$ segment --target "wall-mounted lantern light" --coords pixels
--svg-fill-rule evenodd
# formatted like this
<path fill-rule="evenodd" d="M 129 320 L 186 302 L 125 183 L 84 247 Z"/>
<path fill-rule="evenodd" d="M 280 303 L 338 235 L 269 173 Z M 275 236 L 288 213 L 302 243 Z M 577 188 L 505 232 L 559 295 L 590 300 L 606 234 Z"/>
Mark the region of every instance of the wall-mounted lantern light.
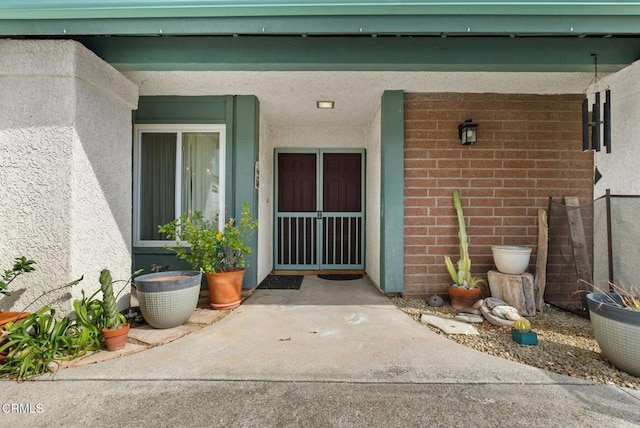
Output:
<path fill-rule="evenodd" d="M 476 143 L 477 139 L 477 132 L 478 124 L 473 122 L 472 119 L 468 119 L 458 126 L 459 136 L 460 140 L 463 145 L 470 145 Z"/>

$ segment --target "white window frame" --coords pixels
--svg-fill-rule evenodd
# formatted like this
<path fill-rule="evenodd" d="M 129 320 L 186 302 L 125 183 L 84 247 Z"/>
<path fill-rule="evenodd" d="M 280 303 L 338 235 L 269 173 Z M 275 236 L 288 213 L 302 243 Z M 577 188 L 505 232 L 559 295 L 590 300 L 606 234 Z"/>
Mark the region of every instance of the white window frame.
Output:
<path fill-rule="evenodd" d="M 195 124 L 134 124 L 133 175 L 134 179 L 133 192 L 134 199 L 133 204 L 133 247 L 161 247 L 176 241 L 168 240 L 140 240 L 141 182 L 141 145 L 143 133 L 176 133 L 176 184 L 175 207 L 176 219 L 181 215 L 182 188 L 181 184 L 182 162 L 182 133 L 219 133 L 220 151 L 220 162 L 219 169 L 220 175 L 218 204 L 221 208 L 218 217 L 219 230 L 223 229 L 225 221 L 225 188 L 226 183 L 225 176 L 226 152 L 226 126 L 218 124 L 213 125 Z"/>

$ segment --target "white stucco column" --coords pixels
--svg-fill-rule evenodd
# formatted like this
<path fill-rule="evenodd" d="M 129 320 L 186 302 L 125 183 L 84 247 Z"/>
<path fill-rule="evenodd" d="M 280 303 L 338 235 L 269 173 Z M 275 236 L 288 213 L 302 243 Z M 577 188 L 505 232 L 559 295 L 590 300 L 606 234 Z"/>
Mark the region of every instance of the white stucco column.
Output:
<path fill-rule="evenodd" d="M 0 40 L 0 102 L 3 107 L 0 122 L 0 269 L 10 269 L 14 258 L 23 255 L 37 261 L 36 272 L 23 276 L 10 285 L 13 296 L 0 299 L 0 309 L 21 309 L 39 295 L 84 275 L 84 280 L 72 290 L 56 292 L 41 299 L 30 311 L 49 303 L 66 313 L 72 310 L 71 299 L 53 301 L 67 292 L 78 298 L 81 289 L 91 292 L 99 287 L 98 276 L 101 269 L 109 267 L 114 278 L 128 278 L 131 268 L 131 215 L 132 146 L 131 111 L 137 107 L 138 89 L 115 69 L 78 43 L 70 41 Z"/>
<path fill-rule="evenodd" d="M 594 188 L 594 279 L 596 283 L 606 287 L 608 278 L 606 215 L 606 201 L 602 197 L 609 188 L 612 195 L 640 195 L 640 170 L 637 163 L 640 158 L 640 128 L 638 120 L 640 116 L 640 61 L 604 79 L 610 87 L 612 99 L 611 116 L 612 130 L 612 152 L 607 154 L 603 148 L 601 152 L 595 153 L 595 162 L 602 176 Z M 620 285 L 638 285 L 639 266 L 637 261 L 640 256 L 640 247 L 637 242 L 640 237 L 640 225 L 637 220 L 637 213 L 640 208 L 640 198 L 612 198 L 611 203 L 612 213 L 613 269 L 614 282 Z"/>

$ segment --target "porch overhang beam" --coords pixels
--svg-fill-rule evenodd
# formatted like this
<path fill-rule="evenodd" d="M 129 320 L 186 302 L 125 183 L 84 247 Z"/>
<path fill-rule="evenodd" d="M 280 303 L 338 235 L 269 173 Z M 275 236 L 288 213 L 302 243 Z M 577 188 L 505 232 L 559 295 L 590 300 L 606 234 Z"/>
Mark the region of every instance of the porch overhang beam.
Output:
<path fill-rule="evenodd" d="M 121 71 L 394 71 L 516 71 L 539 72 L 592 72 L 593 66 L 592 53 L 598 53 L 599 70 L 605 73 L 620 70 L 640 58 L 640 38 L 578 38 L 432 37 L 400 38 L 390 37 L 330 37 L 187 37 L 81 37 L 76 39 Z"/>

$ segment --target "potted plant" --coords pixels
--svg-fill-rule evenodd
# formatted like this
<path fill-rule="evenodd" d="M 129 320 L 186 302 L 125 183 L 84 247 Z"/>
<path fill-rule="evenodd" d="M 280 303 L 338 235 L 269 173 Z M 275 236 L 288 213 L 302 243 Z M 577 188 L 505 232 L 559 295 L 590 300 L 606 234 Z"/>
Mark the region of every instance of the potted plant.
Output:
<path fill-rule="evenodd" d="M 595 338 L 602 352 L 603 356 L 617 368 L 635 376 L 640 376 L 640 290 L 635 287 L 624 288 L 614 284 L 610 284 L 610 290 L 598 290 L 596 286 L 592 286 L 598 291 L 589 293 L 587 295 L 590 318 Z"/>
<path fill-rule="evenodd" d="M 33 266 L 36 262 L 33 260 L 27 259 L 23 256 L 15 258 L 13 267 L 9 270 L 5 270 L 0 279 L 0 295 L 10 296 L 10 292 L 8 290 L 8 285 L 22 274 L 31 272 L 35 270 Z M 0 328 L 9 322 L 16 321 L 30 315 L 26 312 L 0 311 Z"/>
<path fill-rule="evenodd" d="M 213 222 L 203 218 L 202 212 L 195 212 L 190 216 L 184 213 L 179 218 L 159 227 L 159 231 L 164 234 L 170 239 L 175 239 L 176 243 L 165 247 L 175 252 L 177 256 L 189 263 L 195 269 L 200 269 L 206 275 L 209 292 L 211 308 L 218 310 L 226 310 L 236 308 L 241 302 L 242 282 L 245 270 L 245 257 L 251 253 L 251 247 L 247 246 L 246 242 L 257 228 L 257 221 L 253 220 L 251 214 L 248 203 L 243 203 L 240 220 L 236 223 L 233 217 L 226 222 L 220 231 Z"/>
<path fill-rule="evenodd" d="M 113 289 L 113 282 L 109 269 L 103 269 L 100 274 L 99 280 L 101 285 L 104 322 L 104 327 L 101 332 L 106 346 L 109 351 L 115 351 L 124 348 L 127 342 L 130 326 L 123 315 L 118 312 Z"/>
<path fill-rule="evenodd" d="M 471 261 L 469 256 L 468 241 L 462 207 L 458 190 L 453 192 L 453 205 L 456 210 L 459 227 L 458 233 L 460 250 L 460 258 L 455 266 L 450 257 L 445 256 L 445 265 L 450 276 L 453 282 L 448 288 L 448 293 L 452 305 L 455 309 L 470 308 L 481 296 L 481 290 L 479 286 L 484 283 L 483 279 L 477 276 L 473 276 L 471 272 Z"/>

